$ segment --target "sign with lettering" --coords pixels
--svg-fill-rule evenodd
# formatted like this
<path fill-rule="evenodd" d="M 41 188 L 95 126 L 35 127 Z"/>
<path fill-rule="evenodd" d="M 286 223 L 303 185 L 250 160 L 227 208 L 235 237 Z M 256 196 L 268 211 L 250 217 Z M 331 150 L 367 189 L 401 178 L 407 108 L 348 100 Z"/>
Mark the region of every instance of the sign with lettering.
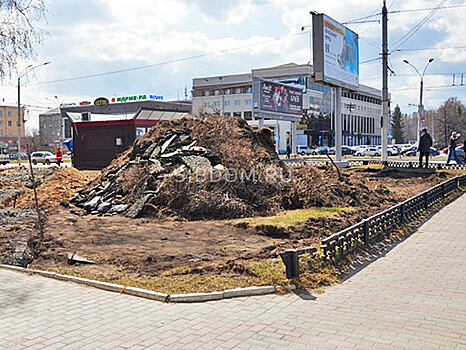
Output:
<path fill-rule="evenodd" d="M 109 100 L 107 98 L 103 97 L 101 97 L 97 98 L 94 102 L 94 105 L 98 107 L 104 107 L 108 105 L 109 104 Z"/>
<path fill-rule="evenodd" d="M 162 95 L 142 94 L 140 95 L 127 96 L 117 97 L 113 97 L 111 100 L 112 103 L 119 102 L 130 102 L 134 101 L 151 100 L 163 100 L 163 96 Z"/>

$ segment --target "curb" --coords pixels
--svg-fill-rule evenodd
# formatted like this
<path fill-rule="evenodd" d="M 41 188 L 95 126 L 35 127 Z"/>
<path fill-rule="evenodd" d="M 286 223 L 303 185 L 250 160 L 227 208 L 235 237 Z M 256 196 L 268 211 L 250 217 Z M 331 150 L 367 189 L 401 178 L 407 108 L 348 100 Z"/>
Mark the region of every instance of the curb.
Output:
<path fill-rule="evenodd" d="M 232 289 L 219 292 L 201 293 L 173 294 L 171 295 L 144 289 L 133 287 L 126 287 L 122 285 L 104 282 L 73 276 L 65 275 L 47 271 L 37 270 L 10 265 L 0 264 L 0 269 L 9 270 L 24 273 L 31 275 L 38 275 L 62 281 L 71 282 L 108 291 L 140 297 L 162 302 L 179 303 L 188 303 L 212 301 L 241 297 L 255 296 L 273 294 L 277 291 L 281 292 L 286 291 L 294 291 L 296 288 L 294 284 L 287 287 L 279 286 L 257 286 L 242 288 Z"/>

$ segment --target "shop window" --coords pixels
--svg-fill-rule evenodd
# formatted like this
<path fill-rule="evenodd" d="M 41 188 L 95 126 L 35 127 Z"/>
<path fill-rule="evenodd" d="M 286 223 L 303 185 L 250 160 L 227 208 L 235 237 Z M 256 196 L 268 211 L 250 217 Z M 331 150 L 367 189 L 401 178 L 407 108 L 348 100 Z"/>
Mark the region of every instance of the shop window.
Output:
<path fill-rule="evenodd" d="M 116 138 L 115 141 L 116 146 L 122 146 L 122 138 Z"/>
<path fill-rule="evenodd" d="M 247 120 L 252 120 L 252 113 L 251 111 L 247 111 L 245 112 L 244 113 L 244 119 Z"/>
<path fill-rule="evenodd" d="M 231 115 L 231 113 L 229 112 L 225 112 L 224 115 L 226 117 L 230 117 Z"/>
<path fill-rule="evenodd" d="M 234 112 L 233 115 L 235 117 L 241 117 L 241 112 Z"/>

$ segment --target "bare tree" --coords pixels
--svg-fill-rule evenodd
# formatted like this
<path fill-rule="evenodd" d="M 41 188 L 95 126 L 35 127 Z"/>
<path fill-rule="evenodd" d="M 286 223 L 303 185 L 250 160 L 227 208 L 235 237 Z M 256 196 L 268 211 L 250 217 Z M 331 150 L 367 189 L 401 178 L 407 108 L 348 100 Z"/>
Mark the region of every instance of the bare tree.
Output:
<path fill-rule="evenodd" d="M 41 142 L 39 133 L 38 129 L 34 129 L 30 131 L 29 131 L 26 136 L 24 142 L 25 144 L 29 146 L 30 153 L 31 152 L 41 150 Z"/>
<path fill-rule="evenodd" d="M 34 58 L 36 54 L 36 47 L 42 40 L 47 33 L 36 25 L 43 20 L 45 20 L 46 12 L 45 0 L 0 0 L 0 77 L 2 78 L 16 70 L 18 61 L 22 59 L 27 59 Z"/>

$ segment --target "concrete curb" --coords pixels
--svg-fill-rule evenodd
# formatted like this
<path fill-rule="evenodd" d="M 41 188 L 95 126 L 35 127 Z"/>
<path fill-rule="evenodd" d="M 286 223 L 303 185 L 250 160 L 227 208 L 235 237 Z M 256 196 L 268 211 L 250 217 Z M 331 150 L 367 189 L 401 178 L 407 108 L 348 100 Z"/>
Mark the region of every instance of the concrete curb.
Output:
<path fill-rule="evenodd" d="M 11 265 L 0 264 L 0 269 L 10 270 L 31 275 L 38 275 L 63 281 L 71 282 L 108 291 L 145 298 L 162 302 L 183 303 L 187 303 L 212 301 L 240 297 L 257 296 L 261 295 L 272 294 L 278 291 L 293 291 L 297 288 L 293 285 L 287 287 L 279 286 L 260 286 L 232 289 L 219 292 L 201 293 L 175 294 L 171 295 L 134 287 L 126 287 L 122 285 L 104 282 L 73 276 L 58 274 L 53 272 L 30 269 Z"/>

